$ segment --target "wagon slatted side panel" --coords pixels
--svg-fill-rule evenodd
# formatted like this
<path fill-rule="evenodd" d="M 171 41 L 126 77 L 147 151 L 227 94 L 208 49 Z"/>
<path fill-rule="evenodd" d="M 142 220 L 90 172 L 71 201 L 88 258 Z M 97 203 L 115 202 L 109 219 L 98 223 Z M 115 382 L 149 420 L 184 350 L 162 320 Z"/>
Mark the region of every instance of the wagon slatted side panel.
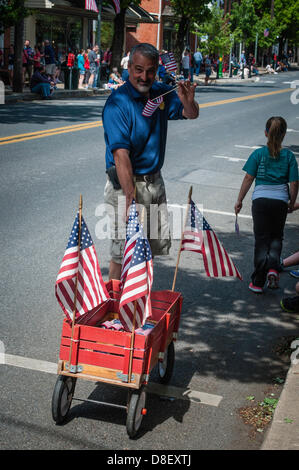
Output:
<path fill-rule="evenodd" d="M 116 384 L 125 385 L 129 370 L 130 354 L 130 347 L 131 333 L 121 332 L 85 325 L 75 325 L 74 330 L 72 352 L 72 364 L 78 365 L 80 373 L 76 376 L 82 376 L 86 378 L 93 378 L 96 380 L 110 381 Z M 133 375 L 130 385 L 133 387 L 139 387 L 144 372 L 148 350 L 148 337 L 141 335 L 135 335 L 134 350 L 132 364 L 132 371 Z M 65 320 L 63 327 L 60 351 L 60 359 L 65 362 L 68 362 L 69 358 L 71 339 L 71 329 Z"/>

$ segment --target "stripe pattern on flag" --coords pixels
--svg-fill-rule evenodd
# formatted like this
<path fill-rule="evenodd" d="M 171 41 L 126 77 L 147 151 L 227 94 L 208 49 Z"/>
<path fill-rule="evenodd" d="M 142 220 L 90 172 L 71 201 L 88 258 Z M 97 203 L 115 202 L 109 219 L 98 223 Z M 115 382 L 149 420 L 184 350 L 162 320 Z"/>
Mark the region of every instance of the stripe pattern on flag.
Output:
<path fill-rule="evenodd" d="M 146 117 L 150 117 L 161 104 L 163 102 L 163 98 L 162 96 L 154 99 L 153 100 L 149 99 L 146 104 L 142 112 L 142 115 Z"/>
<path fill-rule="evenodd" d="M 189 205 L 187 219 L 182 241 L 181 251 L 194 251 L 202 254 L 205 270 L 208 277 L 236 277 L 242 280 L 242 277 L 235 265 L 212 229 L 192 200 L 191 200 Z"/>
<path fill-rule="evenodd" d="M 145 324 L 146 320 L 151 314 L 151 309 L 150 294 L 153 281 L 153 264 L 151 250 L 148 240 L 144 235 L 142 227 L 139 223 L 135 200 L 131 204 L 127 230 L 121 274 L 121 286 L 122 290 L 119 307 L 119 318 L 126 331 L 132 331 L 133 327 L 134 308 L 134 304 L 136 300 L 135 329 L 139 328 Z"/>
<path fill-rule="evenodd" d="M 169 53 L 162 54 L 160 55 L 162 62 L 166 69 L 170 72 L 175 72 L 177 68 L 177 64 L 173 53 L 171 52 L 167 52 Z"/>
<path fill-rule="evenodd" d="M 113 0 L 114 7 L 117 15 L 118 14 L 120 13 L 120 0 Z"/>
<path fill-rule="evenodd" d="M 95 0 L 85 0 L 85 8 L 86 10 L 90 10 L 98 13 L 98 8 Z"/>
<path fill-rule="evenodd" d="M 102 277 L 94 245 L 90 233 L 82 216 L 81 222 L 81 233 L 80 254 L 78 254 L 79 222 L 79 214 L 77 214 L 57 278 L 55 288 L 56 296 L 61 307 L 69 320 L 72 320 L 73 316 L 76 279 L 78 273 L 76 309 L 75 318 L 78 318 L 105 302 L 110 298 Z"/>

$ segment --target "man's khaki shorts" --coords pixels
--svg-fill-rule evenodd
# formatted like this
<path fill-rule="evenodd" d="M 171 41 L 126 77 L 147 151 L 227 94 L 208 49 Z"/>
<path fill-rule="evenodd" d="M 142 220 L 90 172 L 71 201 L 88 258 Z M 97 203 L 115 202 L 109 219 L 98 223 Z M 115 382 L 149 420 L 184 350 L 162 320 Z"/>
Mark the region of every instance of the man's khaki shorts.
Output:
<path fill-rule="evenodd" d="M 52 75 L 54 75 L 56 71 L 56 65 L 54 64 L 46 64 L 45 69 L 47 74 Z"/>
<path fill-rule="evenodd" d="M 136 201 L 138 204 L 139 219 L 143 226 L 148 238 L 151 248 L 153 256 L 162 255 L 167 255 L 171 246 L 171 240 L 168 219 L 168 215 L 164 182 L 161 175 L 156 177 L 154 182 L 136 181 Z M 115 263 L 122 264 L 124 246 L 126 235 L 125 198 L 122 188 L 116 191 L 108 178 L 104 192 L 104 198 L 107 212 L 110 219 L 110 228 L 111 246 L 110 250 L 111 258 Z"/>

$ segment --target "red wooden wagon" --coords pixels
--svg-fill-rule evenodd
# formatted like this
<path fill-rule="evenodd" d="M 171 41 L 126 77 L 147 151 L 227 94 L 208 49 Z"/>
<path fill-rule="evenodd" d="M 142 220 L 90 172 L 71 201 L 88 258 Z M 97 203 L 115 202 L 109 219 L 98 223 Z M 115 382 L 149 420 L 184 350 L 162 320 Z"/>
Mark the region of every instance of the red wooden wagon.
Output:
<path fill-rule="evenodd" d="M 73 330 L 69 321 L 65 319 L 63 323 L 58 369 L 58 377 L 54 390 L 52 400 L 52 413 L 54 421 L 59 424 L 65 420 L 69 411 L 73 398 L 77 378 L 120 386 L 128 388 L 128 399 L 127 406 L 90 400 L 84 400 L 99 404 L 123 408 L 127 411 L 126 426 L 129 437 L 134 437 L 139 429 L 143 418 L 146 413 L 146 385 L 151 371 L 157 364 L 160 383 L 168 383 L 172 374 L 174 363 L 174 347 L 173 342 L 177 339 L 182 303 L 182 297 L 180 293 L 167 290 L 151 292 L 152 316 L 147 320 L 146 329 L 137 329 L 133 337 L 134 342 L 131 346 L 132 333 L 123 331 L 116 331 L 100 327 L 104 322 L 118 317 L 120 292 L 120 282 L 113 280 L 105 284 L 112 299 L 75 322 Z"/>

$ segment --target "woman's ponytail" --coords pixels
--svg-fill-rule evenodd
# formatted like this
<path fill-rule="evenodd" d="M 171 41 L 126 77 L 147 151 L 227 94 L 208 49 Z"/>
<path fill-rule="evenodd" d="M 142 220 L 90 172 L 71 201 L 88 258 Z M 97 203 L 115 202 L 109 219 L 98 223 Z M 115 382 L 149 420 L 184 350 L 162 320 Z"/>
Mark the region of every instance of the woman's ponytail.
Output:
<path fill-rule="evenodd" d="M 287 129 L 287 124 L 284 118 L 280 117 L 271 117 L 266 124 L 266 129 L 268 136 L 268 141 L 267 143 L 270 155 L 275 158 L 278 158 L 281 149 L 281 145 L 286 133 Z"/>

